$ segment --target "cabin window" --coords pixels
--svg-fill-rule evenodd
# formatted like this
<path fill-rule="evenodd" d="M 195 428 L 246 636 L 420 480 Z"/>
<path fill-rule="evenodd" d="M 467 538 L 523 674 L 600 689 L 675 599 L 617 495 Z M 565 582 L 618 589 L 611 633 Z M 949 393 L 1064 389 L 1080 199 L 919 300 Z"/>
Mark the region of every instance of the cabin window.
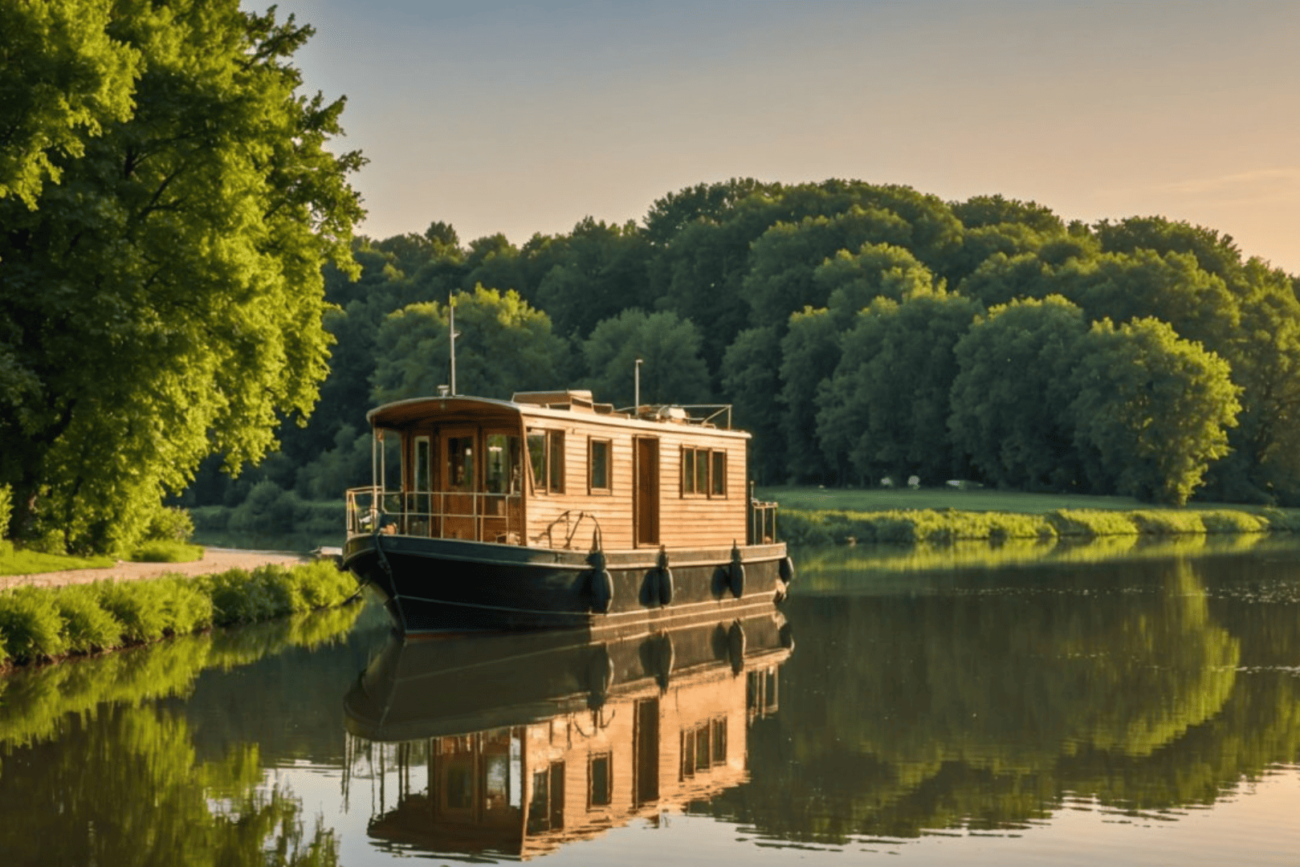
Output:
<path fill-rule="evenodd" d="M 609 440 L 589 439 L 588 449 L 589 459 L 589 492 L 607 492 L 612 491 L 611 476 L 611 444 Z"/>
<path fill-rule="evenodd" d="M 589 770 L 589 808 L 593 807 L 608 806 L 612 804 L 612 757 L 610 752 L 591 756 Z"/>
<path fill-rule="evenodd" d="M 711 451 L 707 449 L 688 447 L 682 447 L 682 467 L 681 488 L 683 496 L 726 497 L 726 453 L 721 451 Z"/>
<path fill-rule="evenodd" d="M 487 434 L 486 439 L 485 472 L 486 494 L 513 494 L 519 492 L 520 453 L 518 437 L 505 434 Z"/>
<path fill-rule="evenodd" d="M 540 493 L 562 493 L 564 489 L 564 431 L 529 430 L 527 434 L 527 445 L 533 477 L 534 490 Z"/>
<path fill-rule="evenodd" d="M 446 479 L 448 491 L 470 492 L 474 490 L 474 436 L 469 436 L 447 438 L 448 448 L 447 454 L 448 462 Z"/>

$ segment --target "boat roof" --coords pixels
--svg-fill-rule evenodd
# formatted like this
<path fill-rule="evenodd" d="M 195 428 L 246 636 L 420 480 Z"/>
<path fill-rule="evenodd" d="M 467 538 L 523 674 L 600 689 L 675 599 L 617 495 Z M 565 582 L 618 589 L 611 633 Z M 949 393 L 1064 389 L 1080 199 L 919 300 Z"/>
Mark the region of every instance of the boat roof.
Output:
<path fill-rule="evenodd" d="M 445 395 L 411 398 L 382 405 L 371 410 L 366 417 L 373 428 L 401 429 L 434 419 L 443 422 L 494 422 L 515 425 L 523 415 L 532 418 L 568 418 L 577 413 L 589 420 L 642 427 L 676 423 L 721 434 L 748 437 L 748 433 L 730 428 L 730 407 L 723 405 L 696 406 L 644 405 L 638 408 L 615 409 L 612 404 L 596 403 L 588 390 L 560 390 L 552 391 L 517 392 L 510 401 L 464 395 Z M 691 410 L 713 410 L 707 417 L 692 416 Z M 720 426 L 713 421 L 725 413 L 726 425 Z"/>

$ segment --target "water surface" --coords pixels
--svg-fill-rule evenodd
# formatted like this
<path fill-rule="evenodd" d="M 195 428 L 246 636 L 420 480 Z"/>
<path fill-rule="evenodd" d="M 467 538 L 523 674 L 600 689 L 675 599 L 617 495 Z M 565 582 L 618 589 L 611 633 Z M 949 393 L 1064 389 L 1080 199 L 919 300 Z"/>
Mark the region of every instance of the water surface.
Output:
<path fill-rule="evenodd" d="M 859 863 L 879 857 L 925 864 L 1291 864 L 1300 843 L 1300 547 L 1269 545 L 1234 550 L 1134 550 L 1118 561 L 1056 553 L 1044 560 L 1012 551 L 966 566 L 949 553 L 849 550 L 802 552 L 795 592 L 773 617 L 591 645 L 560 635 L 395 642 L 377 612 L 352 610 L 223 635 L 205 636 L 10 677 L 0 683 L 0 858 L 5 864 L 381 864 L 412 856 L 446 863 L 536 859 L 550 863 Z"/>

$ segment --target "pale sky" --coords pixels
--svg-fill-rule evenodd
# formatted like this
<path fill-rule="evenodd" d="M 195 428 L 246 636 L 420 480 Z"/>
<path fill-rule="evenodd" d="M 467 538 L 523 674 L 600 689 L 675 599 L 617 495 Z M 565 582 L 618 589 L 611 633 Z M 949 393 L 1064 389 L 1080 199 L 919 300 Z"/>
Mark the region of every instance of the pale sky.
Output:
<path fill-rule="evenodd" d="M 347 97 L 345 148 L 360 148 L 371 162 L 354 180 L 370 213 L 361 231 L 375 238 L 422 230 L 435 219 L 453 224 L 463 242 L 499 231 L 520 245 L 534 233 L 567 233 L 586 215 L 610 222 L 641 221 L 654 199 L 687 186 L 741 176 L 794 184 L 837 178 L 904 184 L 951 201 L 991 192 L 1044 204 L 1069 221 L 1157 214 L 1215 228 L 1234 237 L 1243 251 L 1300 275 L 1300 2 L 1136 2 L 935 0 L 622 2 L 524 0 L 280 0 L 278 9 L 316 27 L 317 35 L 297 57 L 310 89 Z"/>

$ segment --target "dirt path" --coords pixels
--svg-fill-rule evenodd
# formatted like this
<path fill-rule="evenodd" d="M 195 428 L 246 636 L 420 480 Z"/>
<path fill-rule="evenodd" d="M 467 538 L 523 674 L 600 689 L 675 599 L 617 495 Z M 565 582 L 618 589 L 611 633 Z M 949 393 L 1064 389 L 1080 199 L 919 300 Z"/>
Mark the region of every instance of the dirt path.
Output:
<path fill-rule="evenodd" d="M 209 547 L 204 549 L 203 559 L 187 563 L 139 563 L 120 561 L 112 567 L 73 570 L 12 576 L 0 576 L 0 589 L 24 585 L 51 586 L 91 582 L 104 579 L 123 580 L 158 577 L 167 574 L 180 574 L 192 576 L 221 572 L 234 568 L 249 570 L 264 564 L 273 563 L 287 565 L 308 562 L 310 558 L 291 552 L 241 550 Z"/>

